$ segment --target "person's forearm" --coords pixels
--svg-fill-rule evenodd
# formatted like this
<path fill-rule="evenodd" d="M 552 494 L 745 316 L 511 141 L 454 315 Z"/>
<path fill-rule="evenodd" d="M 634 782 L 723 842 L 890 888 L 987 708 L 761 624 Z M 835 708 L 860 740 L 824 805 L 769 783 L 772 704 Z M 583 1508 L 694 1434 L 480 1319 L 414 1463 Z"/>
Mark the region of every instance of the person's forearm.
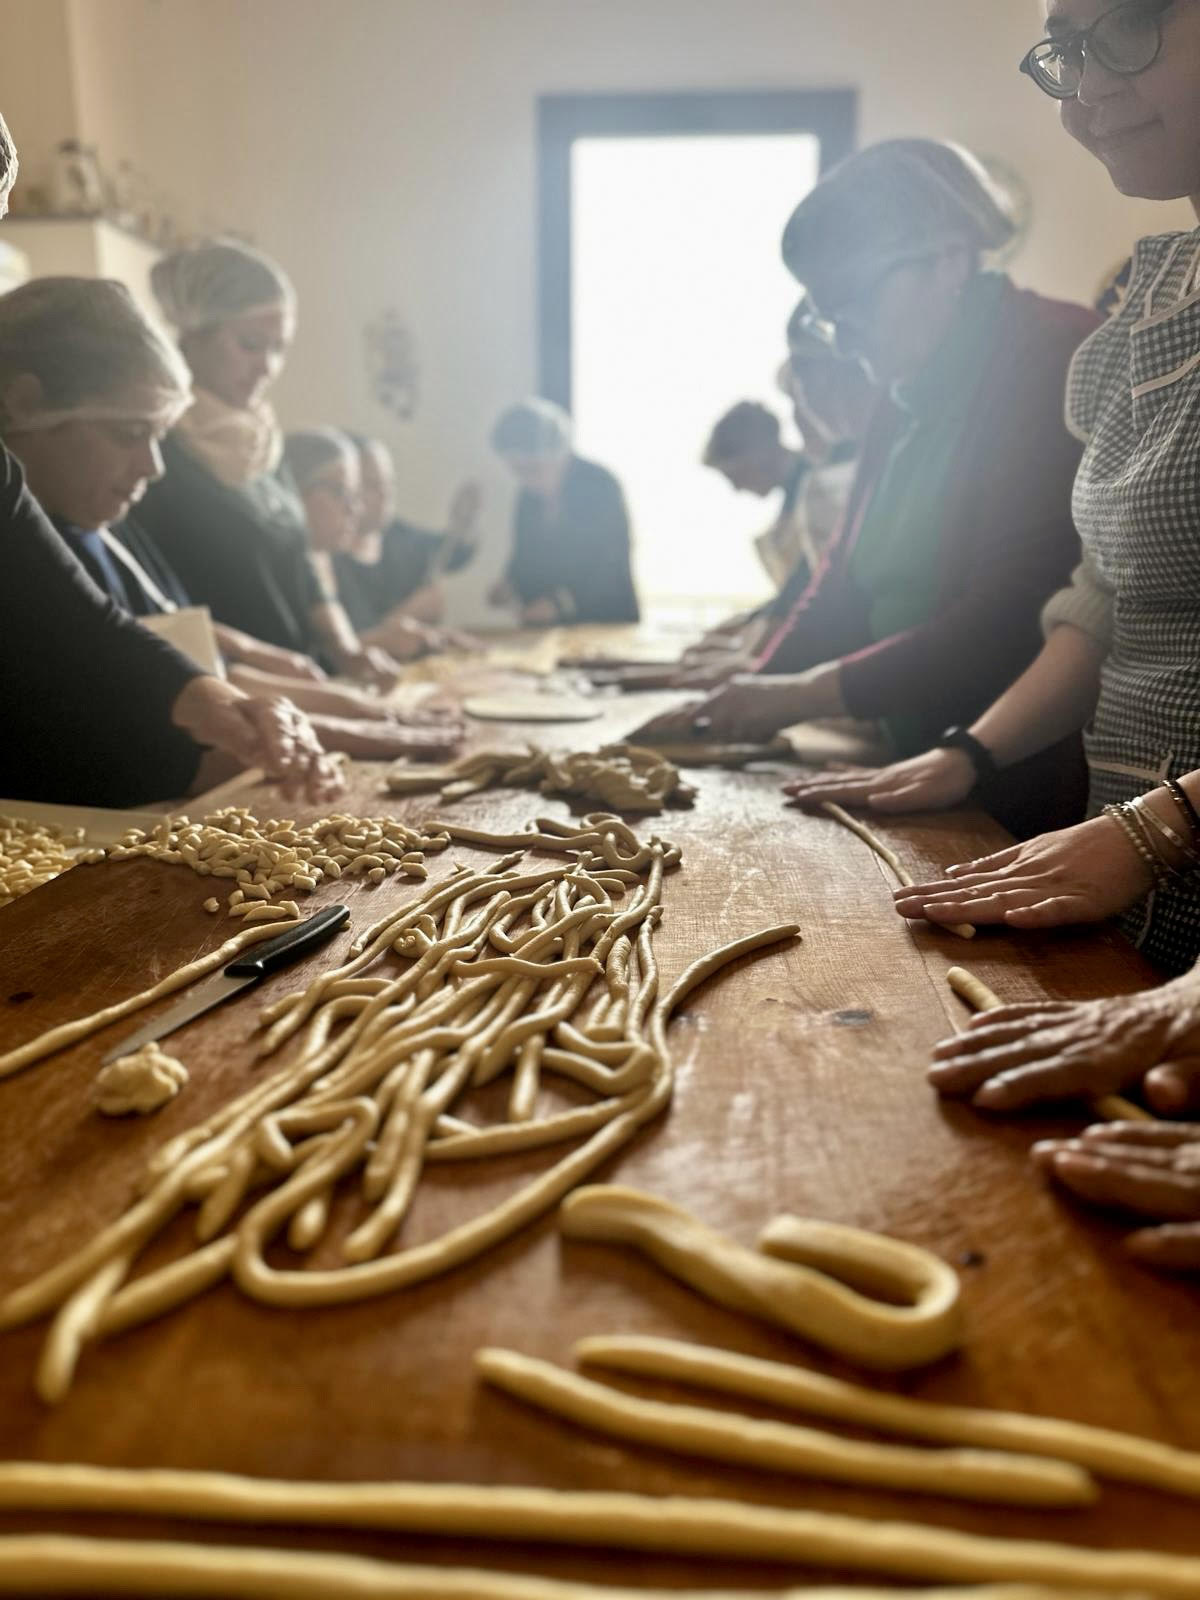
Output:
<path fill-rule="evenodd" d="M 339 666 L 360 657 L 362 653 L 362 644 L 340 602 L 328 601 L 314 607 L 311 615 L 313 625 L 322 643 Z"/>
<path fill-rule="evenodd" d="M 1055 628 L 1037 658 L 1021 677 L 971 726 L 970 732 L 988 749 L 999 766 L 1008 767 L 1048 747 L 1085 726 L 1097 701 L 1104 650 L 1095 640 L 1068 623 Z"/>

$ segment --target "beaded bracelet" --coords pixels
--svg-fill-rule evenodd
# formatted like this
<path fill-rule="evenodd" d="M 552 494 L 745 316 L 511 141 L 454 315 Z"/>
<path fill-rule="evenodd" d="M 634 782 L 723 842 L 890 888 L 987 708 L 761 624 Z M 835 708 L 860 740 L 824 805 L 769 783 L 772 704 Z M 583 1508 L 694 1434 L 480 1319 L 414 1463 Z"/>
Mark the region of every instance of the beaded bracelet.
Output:
<path fill-rule="evenodd" d="M 1134 798 L 1131 804 L 1144 823 L 1148 822 L 1183 858 L 1187 863 L 1189 872 L 1200 871 L 1200 854 L 1177 832 L 1158 815 L 1148 803 L 1145 795 Z M 1156 846 L 1156 855 L 1161 853 Z M 1175 869 L 1183 874 L 1183 869 Z"/>
<path fill-rule="evenodd" d="M 1172 778 L 1165 778 L 1164 786 L 1189 824 L 1196 847 L 1200 850 L 1200 813 L 1178 781 Z"/>
<path fill-rule="evenodd" d="M 1150 869 L 1156 889 L 1161 889 L 1169 886 L 1171 879 L 1169 870 L 1148 843 L 1135 819 L 1137 814 L 1128 803 L 1108 804 L 1103 809 L 1103 814 L 1111 818 L 1120 828 L 1136 852 Z"/>

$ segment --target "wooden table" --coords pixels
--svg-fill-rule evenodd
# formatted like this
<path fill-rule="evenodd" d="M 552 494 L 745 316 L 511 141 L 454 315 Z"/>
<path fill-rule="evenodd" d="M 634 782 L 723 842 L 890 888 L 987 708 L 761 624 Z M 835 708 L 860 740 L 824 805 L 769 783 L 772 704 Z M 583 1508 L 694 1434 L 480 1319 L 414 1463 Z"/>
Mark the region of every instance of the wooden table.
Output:
<path fill-rule="evenodd" d="M 703 949 L 791 917 L 803 925 L 804 943 L 741 965 L 695 995 L 671 1031 L 679 1072 L 674 1106 L 602 1175 L 667 1196 L 744 1241 L 784 1209 L 891 1232 L 936 1250 L 962 1268 L 969 1339 L 962 1355 L 891 1385 L 914 1395 L 1071 1416 L 1200 1449 L 1200 1321 L 1195 1287 L 1146 1274 L 1121 1256 L 1121 1228 L 1053 1195 L 1025 1158 L 1034 1138 L 1079 1124 L 1081 1116 L 992 1121 L 934 1097 L 923 1080 L 930 1047 L 966 1017 L 944 982 L 948 966 L 963 961 L 1007 998 L 1080 997 L 1143 988 L 1152 974 L 1112 932 L 980 937 L 972 944 L 895 918 L 887 873 L 857 840 L 828 821 L 783 809 L 777 773 L 704 771 L 696 808 L 652 823 L 684 848 L 684 867 L 669 879 L 658 949 L 667 979 Z M 550 1217 L 487 1258 L 406 1295 L 309 1315 L 267 1310 L 222 1287 L 180 1313 L 89 1352 L 66 1403 L 48 1412 L 30 1389 L 42 1326 L 7 1334 L 0 1343 L 0 1437 L 6 1457 L 206 1468 L 329 1479 L 405 1478 L 711 1493 L 1104 1546 L 1200 1549 L 1196 1504 L 1111 1486 L 1095 1511 L 1020 1513 L 798 1482 L 626 1448 L 556 1423 L 474 1383 L 470 1357 L 481 1343 L 506 1346 L 566 1363 L 573 1340 L 592 1332 L 658 1332 L 838 1371 L 804 1344 L 711 1306 L 619 1249 L 561 1242 Z M 155 1119 L 107 1122 L 89 1110 L 89 1087 L 108 1034 L 0 1085 L 0 1290 L 21 1283 L 121 1210 L 146 1153 L 240 1088 L 252 1072 L 253 1000 L 214 1013 L 171 1041 L 193 1074 L 189 1088 Z M 74 871 L 0 913 L 0 1032 L 6 1047 L 136 990 L 217 942 L 219 923 L 200 909 L 209 886 L 183 870 L 136 861 Z M 775 1586 L 796 1573 L 744 1567 L 271 1530 L 267 1541 L 624 1581 Z M 539 1163 L 532 1158 L 428 1177 L 406 1236 L 418 1241 L 489 1202 Z M 918 874 L 997 845 L 998 829 L 966 811 L 881 828 Z M 461 817 L 500 829 L 565 809 L 563 803 L 503 792 L 461 804 Z M 429 802 L 385 800 L 379 768 L 359 767 L 347 810 L 428 816 Z M 249 1541 L 253 1532 L 76 1518 L 62 1528 Z M 656 701 L 611 701 L 602 723 L 561 732 L 561 743 L 589 743 L 633 728 Z M 345 894 L 359 924 L 413 893 L 392 881 Z M 264 996 L 294 989 L 321 961 L 275 980 Z M 46 1518 L 6 1516 L 0 1532 L 46 1526 Z M 278 802 L 253 789 L 246 799 L 276 812 Z M 557 730 L 507 729 L 542 740 Z"/>

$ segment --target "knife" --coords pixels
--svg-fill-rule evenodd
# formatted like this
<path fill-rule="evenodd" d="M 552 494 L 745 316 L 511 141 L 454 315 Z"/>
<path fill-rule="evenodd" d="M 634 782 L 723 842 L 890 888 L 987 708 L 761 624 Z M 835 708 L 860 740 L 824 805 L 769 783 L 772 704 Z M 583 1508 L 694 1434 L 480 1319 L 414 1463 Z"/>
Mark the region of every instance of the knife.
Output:
<path fill-rule="evenodd" d="M 199 1015 L 220 1004 L 248 986 L 292 963 L 329 938 L 349 920 L 349 909 L 338 903 L 323 909 L 302 923 L 288 928 L 273 939 L 265 941 L 186 992 L 182 999 L 153 1021 L 117 1044 L 101 1058 L 104 1065 L 168 1035 Z"/>

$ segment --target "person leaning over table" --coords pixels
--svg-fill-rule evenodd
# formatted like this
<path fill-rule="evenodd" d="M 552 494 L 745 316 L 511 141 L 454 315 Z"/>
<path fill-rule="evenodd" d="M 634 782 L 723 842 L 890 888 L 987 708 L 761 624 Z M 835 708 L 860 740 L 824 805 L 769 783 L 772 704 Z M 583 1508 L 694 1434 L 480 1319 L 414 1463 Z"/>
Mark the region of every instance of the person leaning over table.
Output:
<path fill-rule="evenodd" d="M 781 496 L 771 526 L 754 540 L 755 550 L 766 573 L 778 593 L 801 564 L 811 573 L 818 556 L 802 515 L 803 490 L 813 465 L 802 450 L 785 445 L 778 416 L 761 403 L 744 399 L 725 412 L 712 429 L 703 454 L 703 464 L 720 474 L 735 492 L 752 494 L 762 500 L 777 495 Z"/>
<path fill-rule="evenodd" d="M 287 700 L 254 698 L 210 675 L 143 627 L 95 586 L 31 494 L 15 456 L 0 442 L 0 539 L 5 577 L 5 619 L 0 631 L 0 794 L 8 798 L 119 807 L 179 796 L 193 786 L 217 779 L 213 750 L 246 765 L 258 765 L 316 801 L 340 792 L 344 781 L 323 752 L 306 719 Z M 15 383 L 0 382 L 0 436 L 15 428 L 72 426 L 70 419 L 55 419 L 58 393 L 20 374 Z M 17 156 L 8 129 L 0 117 L 0 217 L 17 173 Z M 131 419 L 109 415 L 107 422 L 124 427 Z"/>
<path fill-rule="evenodd" d="M 283 441 L 266 393 L 282 369 L 296 328 L 295 294 L 283 270 L 263 254 L 233 240 L 217 240 L 175 252 L 156 263 L 150 281 L 163 316 L 175 332 L 194 381 L 195 401 L 163 443 L 164 476 L 150 488 L 141 505 L 138 520 L 198 604 L 209 606 L 215 620 L 285 650 L 320 658 L 338 671 L 379 687 L 395 681 L 396 663 L 385 654 L 362 645 L 336 597 L 319 580 L 306 539 L 302 509 L 290 488 L 276 476 Z"/>
<path fill-rule="evenodd" d="M 157 334 L 123 285 L 101 279 L 60 277 L 34 280 L 0 297 L 0 374 L 8 396 L 6 442 L 20 460 L 28 486 L 90 578 L 104 594 L 136 617 L 163 617 L 191 603 L 183 584 L 129 514 L 148 484 L 162 473 L 159 441 L 190 398 L 190 375 L 180 355 Z M 317 713 L 314 724 L 325 747 L 364 756 L 389 757 L 404 753 L 410 741 L 394 724 L 386 724 L 386 705 L 364 693 L 301 677 L 287 654 L 217 623 L 213 636 L 236 684 L 251 694 L 283 693 L 299 708 Z M 279 673 L 268 678 L 239 664 L 247 656 L 265 663 L 278 658 Z M 48 412 L 42 402 L 48 393 L 55 398 Z"/>
<path fill-rule="evenodd" d="M 491 436 L 492 448 L 504 459 L 520 486 L 515 508 L 512 552 L 504 576 L 488 597 L 492 605 L 515 607 L 523 625 L 566 623 L 625 623 L 639 621 L 639 607 L 631 569 L 631 530 L 624 494 L 616 477 L 608 469 L 573 453 L 570 417 L 557 406 L 543 399 L 530 399 L 513 406 L 498 419 Z"/>
<path fill-rule="evenodd" d="M 478 540 L 477 524 L 482 495 L 476 482 L 461 485 L 452 500 L 445 532 L 422 529 L 395 515 L 395 469 L 391 452 L 381 440 L 346 431 L 358 452 L 360 475 L 358 530 L 349 548 L 335 553 L 334 564 L 339 596 L 361 638 L 387 646 L 393 620 L 407 630 L 415 622 L 435 626 L 444 619 L 446 600 L 439 578 L 465 568 L 476 555 Z"/>
<path fill-rule="evenodd" d="M 962 1037 L 939 1047 L 931 1077 L 938 1089 L 998 1112 L 1068 1095 L 1139 1087 L 1159 1115 L 1179 1116 L 1200 1106 L 1200 543 L 1200 437 L 1195 424 L 1200 399 L 1200 230 L 1147 237 L 1137 245 L 1128 291 L 1115 315 L 1082 347 L 1072 369 L 1068 401 L 1071 424 L 1087 443 L 1074 495 L 1084 557 L 1071 583 L 1045 610 L 1045 646 L 1035 663 L 969 730 L 970 738 L 882 771 L 794 786 L 802 800 L 839 799 L 893 813 L 955 806 L 971 792 L 980 766 L 1007 765 L 1072 728 L 1084 727 L 1091 782 L 1089 821 L 948 870 L 944 878 L 896 896 L 903 916 L 1039 929 L 1118 916 L 1122 927 L 1173 982 L 1156 991 L 1071 1005 L 1012 1007 L 980 1017 Z M 1105 5 L 1099 0 L 1054 0 L 1046 37 L 1021 64 L 1036 85 L 1060 102 L 1064 128 L 1102 162 L 1120 193 L 1149 199 L 1189 198 L 1200 215 L 1200 6 L 1179 4 Z M 1083 1146 L 1051 1146 L 1039 1159 L 1082 1196 L 1177 1222 L 1133 1240 L 1139 1257 L 1166 1266 L 1200 1268 L 1200 1205 L 1196 1198 L 1197 1131 L 1108 1135 L 1090 1130 Z"/>
<path fill-rule="evenodd" d="M 866 438 L 843 524 L 820 570 L 761 654 L 755 674 L 645 731 L 679 737 L 702 715 L 715 738 L 765 739 L 791 723 L 825 715 L 880 719 L 900 754 L 927 748 L 949 724 L 971 719 L 1036 654 L 1038 611 L 1079 559 L 1069 496 L 1080 447 L 1063 426 L 1062 397 L 1070 357 L 1097 320 L 1091 311 L 1018 290 L 1006 275 L 985 268 L 986 256 L 1010 243 L 1014 230 L 1002 197 L 974 157 L 950 144 L 906 138 L 874 146 L 849 159 L 819 184 L 794 212 L 783 238 L 784 260 L 812 298 L 814 313 L 836 330 L 837 348 L 864 361 L 894 403 L 880 407 Z"/>

